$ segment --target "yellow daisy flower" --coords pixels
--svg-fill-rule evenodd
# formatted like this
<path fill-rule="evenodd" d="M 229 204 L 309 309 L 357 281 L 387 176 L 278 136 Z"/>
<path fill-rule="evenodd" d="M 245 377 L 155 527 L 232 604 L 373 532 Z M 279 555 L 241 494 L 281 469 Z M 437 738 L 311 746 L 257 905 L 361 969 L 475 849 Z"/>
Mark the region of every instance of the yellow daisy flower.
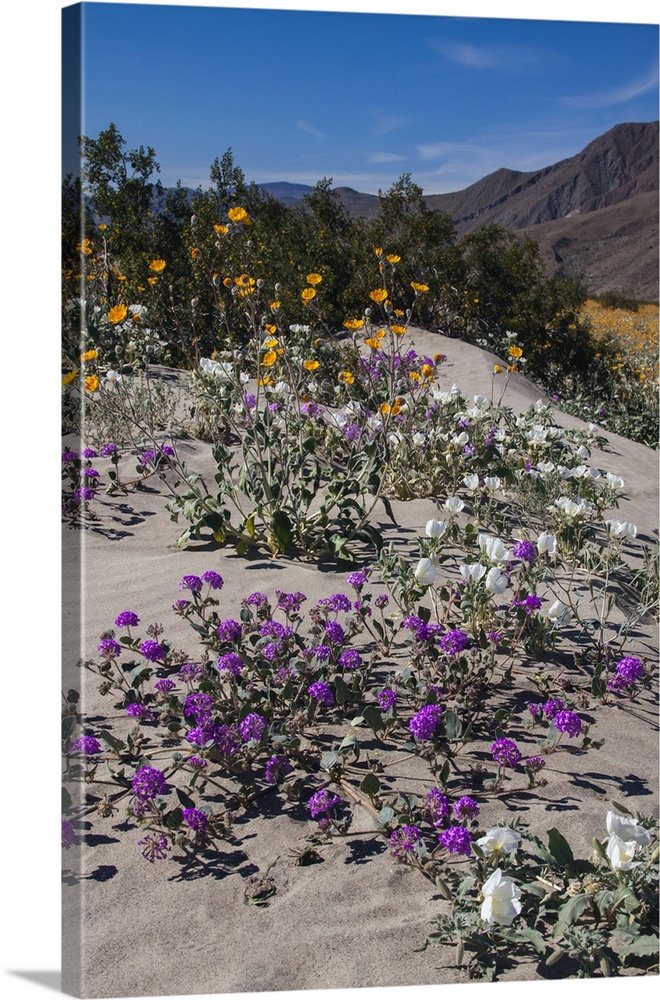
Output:
<path fill-rule="evenodd" d="M 303 362 L 303 367 L 308 371 L 314 371 L 320 366 L 320 362 L 317 360 L 310 359 Z"/>
<path fill-rule="evenodd" d="M 111 323 L 116 324 L 125 319 L 127 314 L 127 306 L 124 304 L 117 304 L 107 313 L 107 318 Z"/>
<path fill-rule="evenodd" d="M 77 374 L 77 370 L 72 370 L 62 377 L 61 383 L 63 386 L 69 384 L 74 381 Z"/>
<path fill-rule="evenodd" d="M 249 216 L 246 210 L 241 207 L 236 207 L 229 209 L 228 214 L 230 220 L 235 223 L 249 224 L 250 222 Z"/>
<path fill-rule="evenodd" d="M 338 376 L 338 381 L 342 382 L 348 385 L 354 384 L 355 379 L 353 375 L 350 371 L 341 371 Z"/>
<path fill-rule="evenodd" d="M 384 289 L 377 289 L 369 292 L 369 297 L 375 302 L 379 303 L 385 301 L 387 298 L 387 291 Z"/>
<path fill-rule="evenodd" d="M 364 321 L 360 319 L 351 319 L 344 321 L 342 325 L 346 328 L 350 330 L 358 330 L 364 326 Z"/>
<path fill-rule="evenodd" d="M 311 301 L 316 295 L 316 290 L 311 287 L 310 288 L 306 288 L 301 292 L 301 297 L 305 303 Z"/>
<path fill-rule="evenodd" d="M 95 360 L 98 356 L 98 351 L 94 349 L 91 349 L 81 354 L 80 358 L 81 362 L 86 362 L 91 360 Z"/>
<path fill-rule="evenodd" d="M 262 359 L 262 365 L 266 367 L 271 367 L 275 362 L 277 358 L 277 353 L 273 350 L 268 350 L 264 355 Z"/>
<path fill-rule="evenodd" d="M 149 265 L 150 270 L 159 273 L 165 269 L 166 265 L 166 261 L 159 259 L 154 259 Z"/>
<path fill-rule="evenodd" d="M 316 285 L 322 281 L 322 276 L 316 272 L 309 274 L 305 277 L 309 285 Z"/>
<path fill-rule="evenodd" d="M 95 392 L 98 388 L 99 380 L 97 375 L 90 375 L 85 378 L 85 389 L 90 392 Z"/>

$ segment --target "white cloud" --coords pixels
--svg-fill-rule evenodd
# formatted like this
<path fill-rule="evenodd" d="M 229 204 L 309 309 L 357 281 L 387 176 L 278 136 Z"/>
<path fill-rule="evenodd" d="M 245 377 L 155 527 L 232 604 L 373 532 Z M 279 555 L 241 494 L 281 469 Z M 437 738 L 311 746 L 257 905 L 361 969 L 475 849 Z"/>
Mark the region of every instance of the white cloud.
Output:
<path fill-rule="evenodd" d="M 576 110 L 587 110 L 610 107 L 625 103 L 658 88 L 658 67 L 656 66 L 644 77 L 633 80 L 621 86 L 596 93 L 563 98 L 561 103 L 570 108 Z"/>
<path fill-rule="evenodd" d="M 522 67 L 527 67 L 532 63 L 537 62 L 543 55 L 542 51 L 526 46 L 494 46 L 478 47 L 467 43 L 447 42 L 440 40 L 431 39 L 427 43 L 430 48 L 454 62 L 466 67 L 476 69 L 514 69 Z"/>
<path fill-rule="evenodd" d="M 367 114 L 375 122 L 370 132 L 371 138 L 377 138 L 402 127 L 408 124 L 409 120 L 408 118 L 378 111 L 372 111 Z"/>
<path fill-rule="evenodd" d="M 298 120 L 296 123 L 296 128 L 309 134 L 318 139 L 325 139 L 326 137 L 324 133 L 311 124 L 304 120 Z"/>
<path fill-rule="evenodd" d="M 393 163 L 405 161 L 409 158 L 405 155 L 383 152 L 377 152 L 367 157 L 366 163 Z"/>

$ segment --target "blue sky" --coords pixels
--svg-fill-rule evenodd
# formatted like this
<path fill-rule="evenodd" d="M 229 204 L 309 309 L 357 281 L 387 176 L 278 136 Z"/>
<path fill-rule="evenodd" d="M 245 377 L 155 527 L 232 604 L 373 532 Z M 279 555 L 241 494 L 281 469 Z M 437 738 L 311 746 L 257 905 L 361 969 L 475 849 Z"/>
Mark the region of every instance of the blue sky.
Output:
<path fill-rule="evenodd" d="M 590 141 L 619 122 L 655 120 L 658 116 L 658 25 L 497 17 L 237 8 L 226 6 L 185 6 L 85 3 L 84 8 L 84 133 L 94 137 L 112 121 L 131 147 L 142 144 L 155 147 L 163 184 L 207 185 L 211 162 L 229 148 L 250 182 L 286 180 L 311 184 L 330 176 L 335 184 L 375 193 L 408 171 L 427 194 L 459 190 L 501 166 L 528 172 L 579 152 Z M 411 4 L 407 9 L 428 9 L 429 5 Z M 457 7 L 438 3 L 438 11 Z"/>

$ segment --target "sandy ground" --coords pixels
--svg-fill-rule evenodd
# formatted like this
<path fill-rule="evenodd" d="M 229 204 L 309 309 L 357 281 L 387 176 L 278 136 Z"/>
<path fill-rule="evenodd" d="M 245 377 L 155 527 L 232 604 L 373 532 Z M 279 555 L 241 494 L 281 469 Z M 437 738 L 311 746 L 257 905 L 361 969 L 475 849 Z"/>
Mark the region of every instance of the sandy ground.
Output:
<path fill-rule="evenodd" d="M 304 807 L 275 793 L 262 799 L 243 817 L 225 854 L 194 871 L 172 861 L 149 865 L 136 848 L 137 831 L 120 832 L 121 814 L 80 830 L 81 846 L 63 854 L 63 990 L 86 997 L 118 997 L 458 983 L 467 981 L 465 969 L 456 967 L 453 949 L 440 947 L 419 951 L 442 905 L 438 892 L 415 871 L 394 862 L 382 838 L 359 836 L 374 823 L 360 806 L 355 806 L 353 832 L 321 848 L 322 862 L 304 867 L 294 863 L 313 828 Z M 75 665 L 79 656 L 92 656 L 100 634 L 126 608 L 137 610 L 143 622 L 163 622 L 168 639 L 190 649 L 190 631 L 169 611 L 182 576 L 216 569 L 225 579 L 220 611 L 226 617 L 236 616 L 241 598 L 252 591 L 303 590 L 312 601 L 344 588 L 345 573 L 319 570 L 315 565 L 259 556 L 245 559 L 201 541 L 181 550 L 176 547 L 177 526 L 170 521 L 159 490 L 148 488 L 121 499 L 103 498 L 98 527 L 64 531 L 63 658 L 64 687 L 82 688 L 84 711 L 93 714 L 107 707 L 89 676 L 81 677 Z M 630 706 L 593 704 L 585 713 L 603 747 L 583 754 L 571 748 L 550 758 L 545 787 L 528 793 L 522 780 L 504 798 L 483 803 L 483 825 L 501 821 L 507 808 L 522 814 L 538 834 L 556 825 L 569 839 L 578 856 L 588 856 L 593 835 L 603 836 L 609 798 L 650 816 L 658 811 L 657 685 L 653 688 Z M 593 452 L 590 464 L 624 476 L 627 496 L 614 516 L 637 523 L 640 542 L 653 542 L 658 532 L 658 453 L 609 433 L 607 448 Z M 442 351 L 449 358 L 440 378 L 447 388 L 456 382 L 464 393 L 491 395 L 492 357 L 474 346 L 416 330 L 413 341 L 419 351 Z M 437 509 L 432 499 L 396 505 L 401 524 L 414 538 Z M 509 385 L 505 400 L 518 413 L 544 395 L 521 375 Z M 272 878 L 276 889 L 267 906 L 245 905 L 246 879 L 255 874 Z M 638 652 L 655 659 L 657 625 L 651 623 L 637 628 L 633 642 Z M 564 976 L 562 967 L 521 966 L 504 978 L 539 980 Z M 412 766 L 391 779 L 412 790 L 424 788 L 419 770 Z M 578 419 L 557 412 L 554 419 L 563 426 L 580 426 Z M 202 460 L 203 444 L 187 443 L 191 458 Z"/>

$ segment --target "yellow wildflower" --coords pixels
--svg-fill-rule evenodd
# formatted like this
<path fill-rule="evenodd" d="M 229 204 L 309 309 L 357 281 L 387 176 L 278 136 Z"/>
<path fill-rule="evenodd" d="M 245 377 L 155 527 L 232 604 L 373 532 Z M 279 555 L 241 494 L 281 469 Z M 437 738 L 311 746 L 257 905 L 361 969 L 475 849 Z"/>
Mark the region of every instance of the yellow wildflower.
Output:
<path fill-rule="evenodd" d="M 127 306 L 124 304 L 117 304 L 107 313 L 107 318 L 111 323 L 116 324 L 125 319 L 127 314 Z"/>
<path fill-rule="evenodd" d="M 223 235 L 228 232 L 228 226 L 220 224 L 214 224 L 213 228 L 217 234 Z"/>
<path fill-rule="evenodd" d="M 265 324 L 264 326 L 264 330 L 268 333 L 272 335 L 274 335 L 277 331 L 277 326 L 273 324 Z"/>
<path fill-rule="evenodd" d="M 338 380 L 348 385 L 353 384 L 355 380 L 353 374 L 349 371 L 341 371 L 338 376 Z"/>
<path fill-rule="evenodd" d="M 322 281 L 322 276 L 316 272 L 309 274 L 305 277 L 309 285 L 316 285 Z"/>
<path fill-rule="evenodd" d="M 399 255 L 393 254 L 388 254 L 386 258 L 390 264 L 394 264 L 398 263 L 401 259 Z"/>
<path fill-rule="evenodd" d="M 311 301 L 316 295 L 316 291 L 313 287 L 303 289 L 302 294 L 301 292 L 301 297 L 305 303 Z"/>
<path fill-rule="evenodd" d="M 90 392 L 95 392 L 98 388 L 99 380 L 97 375 L 90 375 L 85 378 L 85 389 Z"/>
<path fill-rule="evenodd" d="M 416 371 L 412 371 L 409 373 L 409 377 L 411 381 L 418 382 L 422 380 L 422 376 Z"/>
<path fill-rule="evenodd" d="M 377 289 L 369 292 L 369 297 L 375 302 L 379 303 L 384 301 L 387 297 L 387 291 L 384 289 Z"/>
<path fill-rule="evenodd" d="M 103 223 L 100 223 L 98 227 L 99 230 L 104 231 L 107 229 L 107 224 Z"/>
<path fill-rule="evenodd" d="M 197 248 L 192 248 L 191 251 L 191 255 L 192 259 L 196 259 L 198 258 L 200 254 L 200 250 Z"/>
<path fill-rule="evenodd" d="M 268 350 L 264 355 L 262 359 L 262 365 L 266 367 L 271 367 L 275 362 L 277 358 L 277 353 L 273 350 Z"/>
<path fill-rule="evenodd" d="M 379 340 L 386 336 L 385 331 L 386 330 L 381 329 L 375 333 L 375 335 Z"/>
<path fill-rule="evenodd" d="M 91 360 L 95 360 L 98 356 L 98 351 L 94 349 L 91 349 L 81 354 L 80 358 L 81 362 L 86 362 Z"/>
<path fill-rule="evenodd" d="M 260 386 L 266 386 L 270 384 L 271 382 L 270 378 L 267 376 L 263 376 L 257 380 L 257 384 Z"/>
<path fill-rule="evenodd" d="M 61 381 L 63 386 L 69 384 L 74 381 L 74 380 L 78 372 L 74 369 L 63 376 Z"/>
<path fill-rule="evenodd" d="M 418 293 L 423 293 L 429 291 L 429 286 L 424 284 L 412 281 L 410 286 Z"/>
<path fill-rule="evenodd" d="M 147 280 L 150 285 L 154 285 L 158 282 L 158 277 L 156 276 L 152 276 L 154 277 L 149 277 Z"/>
<path fill-rule="evenodd" d="M 279 345 L 278 339 L 274 337 L 271 337 L 265 341 L 263 346 L 269 349 L 273 348 Z"/>
<path fill-rule="evenodd" d="M 230 220 L 235 223 L 249 224 L 251 221 L 247 212 L 243 207 L 237 207 L 229 209 L 228 214 Z"/>
<path fill-rule="evenodd" d="M 308 371 L 314 371 L 320 366 L 320 362 L 318 360 L 308 359 L 303 362 L 303 367 Z"/>
<path fill-rule="evenodd" d="M 376 349 L 380 348 L 380 343 L 378 339 L 373 337 L 368 337 L 370 338 L 365 339 L 365 344 L 371 348 Z"/>
<path fill-rule="evenodd" d="M 495 364 L 493 368 L 493 374 L 500 374 L 504 371 L 503 370 L 502 366 L 498 364 Z"/>
<path fill-rule="evenodd" d="M 389 403 L 385 402 L 379 406 L 379 410 L 382 414 L 386 414 L 390 413 L 391 409 L 391 407 Z"/>
<path fill-rule="evenodd" d="M 406 332 L 406 327 L 398 324 L 391 325 L 391 331 L 396 334 L 400 336 L 404 335 Z"/>
<path fill-rule="evenodd" d="M 381 247 L 374 247 L 374 252 L 377 256 L 381 256 L 383 253 L 383 248 Z"/>
<path fill-rule="evenodd" d="M 364 321 L 360 319 L 351 319 L 344 321 L 342 325 L 346 328 L 350 330 L 356 330 L 361 329 L 364 325 Z"/>
<path fill-rule="evenodd" d="M 398 316 L 396 317 L 401 317 L 404 315 L 404 311 L 400 309 L 395 309 L 394 311 L 394 315 Z"/>
<path fill-rule="evenodd" d="M 523 349 L 517 346 L 513 346 L 508 349 L 509 355 L 514 358 L 518 358 L 522 357 L 523 353 Z"/>
<path fill-rule="evenodd" d="M 425 377 L 429 378 L 433 376 L 435 370 L 433 365 L 427 364 L 423 364 L 422 369 L 422 373 Z"/>
<path fill-rule="evenodd" d="M 93 249 L 91 245 L 91 240 L 88 238 L 84 238 L 81 242 L 76 244 L 76 249 L 86 255 L 90 255 L 93 253 Z"/>
<path fill-rule="evenodd" d="M 150 270 L 159 273 L 163 271 L 166 266 L 166 262 L 161 259 L 154 259 L 149 265 Z"/>
<path fill-rule="evenodd" d="M 276 312 L 278 311 L 282 303 L 278 300 L 276 300 L 270 303 L 270 307 L 271 311 Z"/>

